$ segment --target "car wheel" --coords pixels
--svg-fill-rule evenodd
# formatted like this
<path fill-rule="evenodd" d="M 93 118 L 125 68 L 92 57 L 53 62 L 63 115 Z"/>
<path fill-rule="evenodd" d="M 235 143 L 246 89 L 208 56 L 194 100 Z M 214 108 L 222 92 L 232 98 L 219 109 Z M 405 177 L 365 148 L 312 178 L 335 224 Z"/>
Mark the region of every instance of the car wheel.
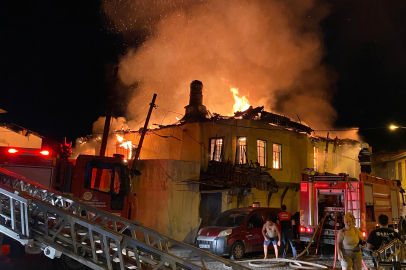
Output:
<path fill-rule="evenodd" d="M 88 267 L 64 254 L 62 254 L 60 258 L 56 258 L 53 260 L 54 264 L 54 269 L 57 270 L 65 269 L 66 270 L 84 270 L 88 269 Z"/>
<path fill-rule="evenodd" d="M 238 242 L 238 241 L 234 243 L 231 249 L 230 259 L 233 260 L 239 260 L 243 258 L 244 254 L 244 246 L 242 242 Z"/>

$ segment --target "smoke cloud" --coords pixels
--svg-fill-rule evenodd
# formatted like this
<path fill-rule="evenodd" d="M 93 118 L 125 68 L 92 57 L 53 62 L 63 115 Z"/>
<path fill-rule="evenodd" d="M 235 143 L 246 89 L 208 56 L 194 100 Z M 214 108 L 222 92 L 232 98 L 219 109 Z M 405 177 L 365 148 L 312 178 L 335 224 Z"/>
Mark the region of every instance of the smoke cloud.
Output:
<path fill-rule="evenodd" d="M 134 34 L 145 33 L 143 43 L 136 48 L 129 48 L 121 60 L 119 74 L 121 81 L 130 88 L 134 88 L 129 97 L 130 101 L 127 110 L 127 117 L 135 121 L 145 118 L 153 93 L 157 93 L 158 110 L 154 110 L 152 121 L 165 124 L 176 122 L 175 116 L 180 117 L 167 110 L 183 113 L 189 98 L 189 85 L 195 78 L 203 82 L 203 103 L 210 111 L 231 116 L 234 100 L 230 87 L 238 88 L 240 96 L 246 96 L 253 107 L 265 105 L 266 110 L 286 115 L 294 119 L 300 118 L 314 129 L 324 129 L 332 127 L 337 113 L 330 103 L 334 92 L 335 76 L 328 66 L 321 64 L 325 53 L 322 41 L 322 34 L 319 23 L 329 12 L 326 6 L 312 0 L 290 1 L 268 0 L 208 0 L 204 1 L 186 0 L 173 1 L 123 0 L 104 2 L 103 9 L 118 32 L 129 40 L 134 39 Z"/>

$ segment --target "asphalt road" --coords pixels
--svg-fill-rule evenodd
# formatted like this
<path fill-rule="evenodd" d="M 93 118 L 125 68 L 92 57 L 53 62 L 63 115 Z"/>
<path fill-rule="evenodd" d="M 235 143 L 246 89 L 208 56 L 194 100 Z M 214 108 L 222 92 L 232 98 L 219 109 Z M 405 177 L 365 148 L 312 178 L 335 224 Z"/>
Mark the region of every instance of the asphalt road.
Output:
<path fill-rule="evenodd" d="M 0 256 L 0 269 L 3 270 L 53 270 L 53 261 L 44 255 L 43 254 L 35 255 L 27 254 L 21 259 L 13 260 L 9 259 L 5 256 Z M 310 250 L 310 255 L 301 257 L 303 260 L 328 266 L 331 270 L 334 263 L 334 257 L 332 254 L 322 255 L 313 255 L 314 251 Z M 213 270 L 230 269 L 219 263 L 213 262 L 207 263 L 209 269 Z M 264 257 L 262 253 L 254 253 L 250 254 L 247 254 L 243 261 L 246 260 L 256 259 L 260 260 Z M 250 267 L 253 269 L 267 269 L 280 270 L 293 269 L 288 266 L 284 266 L 282 267 L 267 268 L 262 268 Z M 372 260 L 369 258 L 363 258 L 368 268 L 373 266 Z M 336 263 L 336 269 L 341 269 L 340 261 Z M 241 264 L 249 267 L 248 263 L 241 262 Z M 63 270 L 61 269 L 54 269 L 57 270 Z M 273 258 L 272 254 L 270 257 Z"/>

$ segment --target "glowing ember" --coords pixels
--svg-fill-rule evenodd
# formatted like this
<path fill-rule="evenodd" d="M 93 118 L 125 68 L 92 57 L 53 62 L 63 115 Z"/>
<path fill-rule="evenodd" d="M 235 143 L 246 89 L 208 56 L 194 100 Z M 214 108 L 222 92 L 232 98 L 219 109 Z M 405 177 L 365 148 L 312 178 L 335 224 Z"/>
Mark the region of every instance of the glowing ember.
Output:
<path fill-rule="evenodd" d="M 250 106 L 248 99 L 244 96 L 241 97 L 241 98 L 238 96 L 239 92 L 237 88 L 230 87 L 230 90 L 233 94 L 235 101 L 234 105 L 233 106 L 233 113 L 237 111 L 243 111 L 247 110 Z"/>

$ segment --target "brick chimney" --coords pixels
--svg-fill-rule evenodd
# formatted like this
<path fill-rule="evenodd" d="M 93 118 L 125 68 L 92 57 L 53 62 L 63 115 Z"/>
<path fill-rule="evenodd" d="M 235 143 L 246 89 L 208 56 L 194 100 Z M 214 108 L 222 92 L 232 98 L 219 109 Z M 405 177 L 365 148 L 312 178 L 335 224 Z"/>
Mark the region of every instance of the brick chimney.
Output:
<path fill-rule="evenodd" d="M 182 120 L 186 121 L 187 122 L 199 121 L 200 120 L 207 119 L 207 115 L 208 115 L 206 107 L 203 104 L 203 94 L 202 96 L 203 85 L 201 81 L 195 80 L 190 84 L 190 98 L 189 103 L 190 104 L 185 107 L 185 114 Z"/>

